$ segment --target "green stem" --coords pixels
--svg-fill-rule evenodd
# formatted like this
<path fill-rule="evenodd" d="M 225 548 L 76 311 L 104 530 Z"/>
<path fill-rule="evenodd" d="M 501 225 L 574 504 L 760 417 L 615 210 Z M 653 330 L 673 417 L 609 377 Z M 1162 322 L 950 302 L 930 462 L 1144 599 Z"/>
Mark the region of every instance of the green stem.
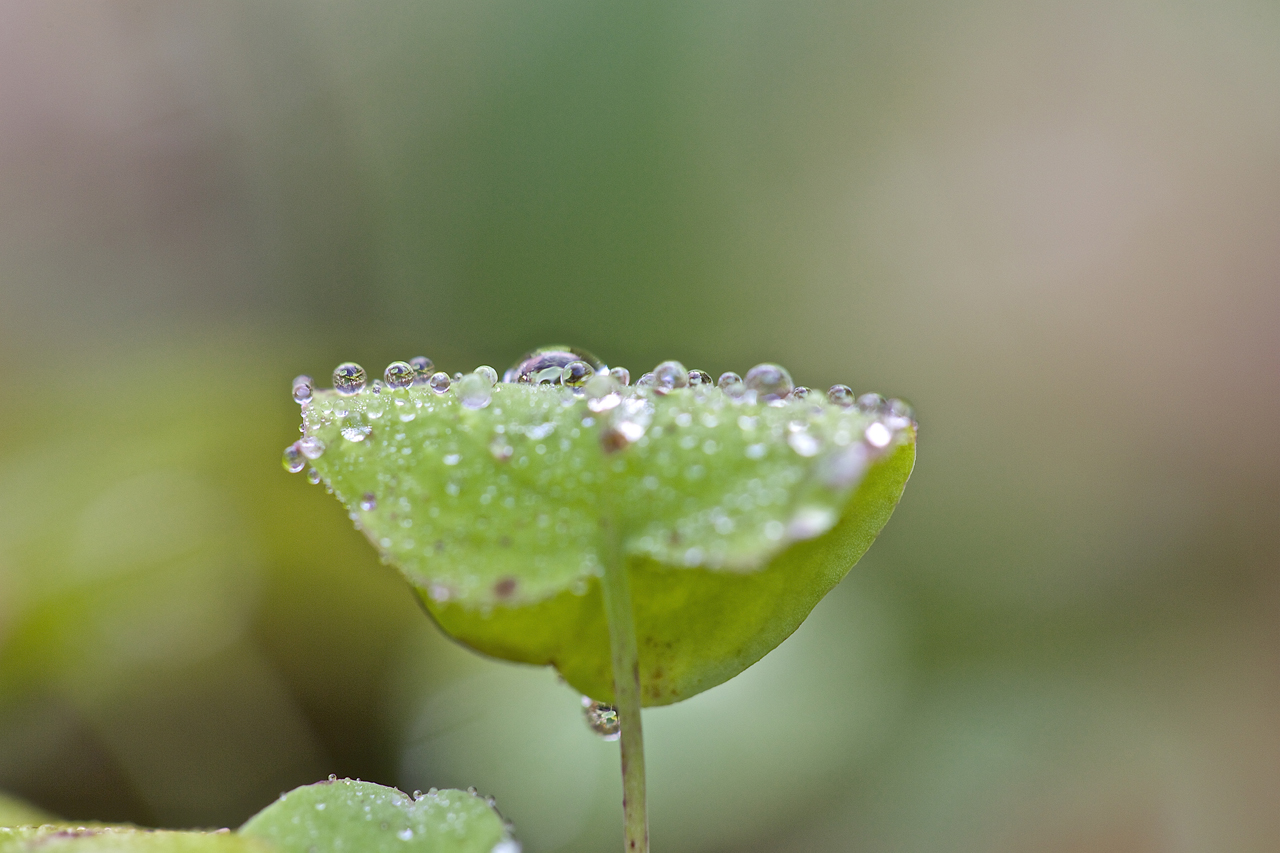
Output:
<path fill-rule="evenodd" d="M 604 603 L 609 629 L 615 705 L 621 729 L 621 765 L 623 780 L 623 804 L 626 853 L 649 853 L 643 740 L 637 645 L 627 566 L 616 527 L 610 522 L 607 531 L 611 546 L 604 570 L 602 587 Z"/>

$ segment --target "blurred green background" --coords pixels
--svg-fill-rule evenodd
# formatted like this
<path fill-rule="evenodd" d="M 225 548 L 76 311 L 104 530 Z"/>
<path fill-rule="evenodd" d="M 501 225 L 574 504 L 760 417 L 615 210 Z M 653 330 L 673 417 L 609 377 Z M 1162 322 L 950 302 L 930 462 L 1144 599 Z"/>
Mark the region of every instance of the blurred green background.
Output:
<path fill-rule="evenodd" d="M 378 372 L 390 360 L 426 353 L 448 371 L 506 365 L 533 344 L 573 342 L 637 373 L 668 357 L 715 373 L 776 359 L 813 387 L 839 382 L 910 398 L 922 423 L 920 460 L 901 507 L 872 551 L 793 638 L 741 677 L 679 706 L 646 712 L 655 851 L 1268 851 L 1280 849 L 1280 9 L 1267 0 L 651 3 L 635 8 L 588 2 L 11 2 L 0 4 L 0 740 L 0 787 L 61 815 L 171 826 L 235 825 L 286 788 L 337 773 L 412 788 L 476 784 L 514 820 L 527 852 L 612 850 L 622 840 L 616 746 L 595 740 L 553 673 L 484 660 L 443 640 L 329 496 L 280 470 L 280 449 L 297 435 L 289 379 L 353 359 Z"/>

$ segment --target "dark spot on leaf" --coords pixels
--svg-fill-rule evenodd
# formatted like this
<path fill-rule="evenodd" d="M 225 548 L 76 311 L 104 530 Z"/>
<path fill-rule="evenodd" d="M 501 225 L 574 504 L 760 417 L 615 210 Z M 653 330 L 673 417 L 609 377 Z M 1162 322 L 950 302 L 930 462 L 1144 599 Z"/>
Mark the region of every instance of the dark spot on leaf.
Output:
<path fill-rule="evenodd" d="M 434 548 L 437 553 L 443 552 L 445 548 L 445 544 L 443 540 L 437 540 L 434 544 Z"/>
<path fill-rule="evenodd" d="M 493 588 L 494 593 L 498 598 L 505 599 L 510 597 L 515 591 L 517 584 L 516 578 L 511 577 L 505 577 L 496 582 Z"/>
<path fill-rule="evenodd" d="M 498 539 L 500 547 L 510 547 L 512 543 L 511 537 L 503 535 Z"/>
<path fill-rule="evenodd" d="M 600 439 L 602 448 L 606 454 L 614 453 L 626 449 L 629 443 L 622 433 L 617 430 L 609 427 L 601 432 Z"/>

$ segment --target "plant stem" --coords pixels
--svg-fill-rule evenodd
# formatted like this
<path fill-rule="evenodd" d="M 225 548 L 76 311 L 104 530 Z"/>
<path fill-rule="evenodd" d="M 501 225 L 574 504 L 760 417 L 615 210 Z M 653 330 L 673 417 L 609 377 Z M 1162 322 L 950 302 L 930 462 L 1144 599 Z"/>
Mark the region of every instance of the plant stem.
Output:
<path fill-rule="evenodd" d="M 625 853 L 645 853 L 649 852 L 645 772 L 638 663 L 638 652 L 626 559 L 622 552 L 619 532 L 610 520 L 607 524 L 610 547 L 604 570 L 602 586 L 604 603 L 609 629 L 615 705 L 621 729 L 621 757 L 625 842 Z"/>

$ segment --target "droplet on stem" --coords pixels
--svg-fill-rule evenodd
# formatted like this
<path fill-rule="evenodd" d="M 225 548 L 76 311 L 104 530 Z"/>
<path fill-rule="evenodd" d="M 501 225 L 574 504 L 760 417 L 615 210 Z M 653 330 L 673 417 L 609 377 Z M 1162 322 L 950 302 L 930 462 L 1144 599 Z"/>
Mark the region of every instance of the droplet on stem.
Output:
<path fill-rule="evenodd" d="M 620 737 L 620 723 L 616 707 L 593 700 L 589 697 L 583 696 L 581 701 L 586 721 L 590 729 L 604 740 L 609 741 L 617 741 Z"/>

